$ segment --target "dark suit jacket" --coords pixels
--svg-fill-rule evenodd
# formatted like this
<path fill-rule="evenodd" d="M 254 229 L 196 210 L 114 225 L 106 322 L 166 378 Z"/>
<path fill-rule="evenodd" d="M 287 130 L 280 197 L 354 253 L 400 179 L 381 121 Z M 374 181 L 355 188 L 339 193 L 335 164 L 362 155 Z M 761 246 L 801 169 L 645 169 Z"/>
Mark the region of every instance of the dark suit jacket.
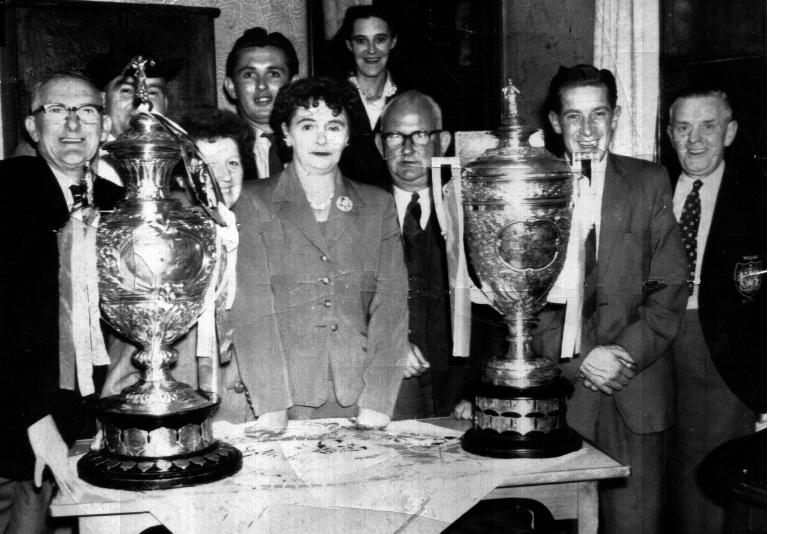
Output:
<path fill-rule="evenodd" d="M 0 476 L 20 480 L 31 480 L 33 473 L 33 455 L 27 437 L 27 428 L 46 415 L 52 414 L 66 442 L 70 445 L 75 438 L 84 415 L 78 393 L 59 389 L 59 288 L 58 284 L 59 256 L 56 233 L 67 221 L 69 213 L 63 194 L 55 177 L 45 161 L 41 157 L 21 156 L 0 162 L 0 244 L 3 248 L 0 260 L 0 375 Z"/>
<path fill-rule="evenodd" d="M 291 165 L 283 173 L 270 179 L 247 183 L 235 208 L 240 237 L 237 267 L 237 293 L 233 311 L 235 344 L 242 374 L 257 413 L 286 409 L 292 405 L 320 406 L 325 401 L 330 373 L 338 402 L 346 406 L 354 404 L 391 415 L 402 377 L 402 363 L 408 351 L 407 330 L 407 277 L 393 197 L 380 189 L 356 183 L 339 176 L 329 219 L 322 229 L 316 221 Z M 352 208 L 345 212 L 335 205 L 338 200 L 349 200 Z"/>
<path fill-rule="evenodd" d="M 673 424 L 674 413 L 673 364 L 668 348 L 678 332 L 686 304 L 687 294 L 687 265 L 672 207 L 672 196 L 665 168 L 646 161 L 609 154 L 604 185 L 597 265 L 598 272 L 596 313 L 583 327 L 586 340 L 580 351 L 584 357 L 595 345 L 616 344 L 624 348 L 637 364 L 638 372 L 624 389 L 613 394 L 616 406 L 629 429 L 636 433 L 660 432 Z M 569 406 L 568 418 L 571 426 L 587 437 L 592 437 L 601 394 L 577 385 Z M 549 309 L 542 311 L 534 343 L 535 349 L 556 361 L 559 355 L 563 312 Z M 573 379 L 577 378 L 581 360 L 577 358 L 561 364 L 563 375 Z"/>
<path fill-rule="evenodd" d="M 703 333 L 715 365 L 731 390 L 752 409 L 761 413 L 766 413 L 766 273 L 741 279 L 747 269 L 754 271 L 766 271 L 766 178 L 755 173 L 744 174 L 727 166 L 722 178 L 703 258 L 699 296 L 699 315 Z"/>

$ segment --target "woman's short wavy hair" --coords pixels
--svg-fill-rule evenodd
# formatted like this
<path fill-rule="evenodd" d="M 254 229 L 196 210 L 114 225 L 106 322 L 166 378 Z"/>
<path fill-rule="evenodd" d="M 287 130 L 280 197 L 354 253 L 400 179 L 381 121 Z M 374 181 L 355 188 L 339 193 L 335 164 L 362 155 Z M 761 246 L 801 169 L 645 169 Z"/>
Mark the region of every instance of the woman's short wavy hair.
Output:
<path fill-rule="evenodd" d="M 238 147 L 243 170 L 243 180 L 249 180 L 257 177 L 257 171 L 253 154 L 254 134 L 253 130 L 234 113 L 230 111 L 218 109 L 210 106 L 198 108 L 182 117 L 180 124 L 194 141 L 202 140 L 213 142 L 220 138 L 228 138 L 234 140 Z"/>
<path fill-rule="evenodd" d="M 313 77 L 300 79 L 282 88 L 275 99 L 270 118 L 270 125 L 278 142 L 274 143 L 283 162 L 291 161 L 292 151 L 282 140 L 284 136 L 282 124 L 289 126 L 297 108 L 306 108 L 317 107 L 319 103 L 323 101 L 325 105 L 331 109 L 336 116 L 342 112 L 346 113 L 348 121 L 350 140 L 361 132 L 362 128 L 359 121 L 359 117 L 366 117 L 356 89 L 347 82 L 340 82 L 324 77 Z"/>

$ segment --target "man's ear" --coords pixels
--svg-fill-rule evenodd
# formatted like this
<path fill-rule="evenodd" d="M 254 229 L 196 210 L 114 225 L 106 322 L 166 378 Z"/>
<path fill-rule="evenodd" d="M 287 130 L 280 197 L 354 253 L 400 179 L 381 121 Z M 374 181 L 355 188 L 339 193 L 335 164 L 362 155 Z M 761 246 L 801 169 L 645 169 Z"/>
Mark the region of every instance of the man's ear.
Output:
<path fill-rule="evenodd" d="M 296 74 L 291 77 L 289 82 L 287 83 L 291 83 L 296 81 L 300 79 L 301 78 L 300 74 Z"/>
<path fill-rule="evenodd" d="M 729 147 L 734 140 L 737 133 L 738 127 L 738 122 L 735 120 L 731 120 L 727 125 L 724 141 L 724 146 Z"/>
<path fill-rule="evenodd" d="M 553 129 L 558 135 L 562 134 L 562 130 L 559 122 L 559 118 L 557 113 L 553 111 L 549 111 L 548 118 Z"/>
<path fill-rule="evenodd" d="M 349 39 L 346 39 L 345 42 L 345 44 L 347 48 L 350 52 L 352 52 L 352 48 L 351 43 Z"/>
<path fill-rule="evenodd" d="M 28 115 L 25 119 L 25 123 L 24 123 L 26 130 L 31 138 L 37 144 L 40 140 L 36 125 L 36 120 L 34 116 Z"/>
<path fill-rule="evenodd" d="M 237 100 L 234 83 L 232 78 L 230 76 L 226 76 L 223 83 L 223 87 L 226 94 L 229 98 L 235 101 Z"/>
<path fill-rule="evenodd" d="M 392 49 L 396 47 L 398 40 L 398 39 L 396 36 L 392 38 L 392 43 L 391 47 Z"/>
<path fill-rule="evenodd" d="M 383 146 L 382 137 L 381 135 L 378 131 L 375 135 L 375 144 L 377 148 L 381 155 L 384 159 L 385 161 L 385 156 Z"/>
<path fill-rule="evenodd" d="M 450 145 L 451 139 L 451 135 L 448 131 L 442 130 L 439 135 L 440 143 L 440 148 L 441 150 L 440 155 L 443 156 L 445 155 Z"/>
<path fill-rule="evenodd" d="M 616 131 L 618 123 L 618 120 L 621 115 L 622 108 L 620 106 L 616 106 L 612 112 L 611 126 L 611 130 Z"/>

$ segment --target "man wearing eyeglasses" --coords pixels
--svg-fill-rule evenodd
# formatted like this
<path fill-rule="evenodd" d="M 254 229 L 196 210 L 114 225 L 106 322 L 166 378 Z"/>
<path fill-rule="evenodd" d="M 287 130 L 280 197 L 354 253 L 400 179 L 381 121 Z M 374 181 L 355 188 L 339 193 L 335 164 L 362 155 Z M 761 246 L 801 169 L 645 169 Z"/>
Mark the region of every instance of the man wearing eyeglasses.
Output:
<path fill-rule="evenodd" d="M 0 256 L 0 325 L 0 420 L 3 426 L 0 436 L 0 532 L 45 532 L 47 510 L 55 485 L 43 471 L 47 466 L 59 488 L 69 494 L 79 492 L 75 466 L 68 462 L 68 448 L 87 420 L 81 397 L 93 394 L 92 368 L 106 358 L 100 332 L 86 325 L 98 324 L 98 308 L 78 298 L 73 287 L 88 288 L 87 279 L 78 273 L 92 270 L 95 263 L 92 246 L 74 260 L 77 245 L 92 226 L 93 209 L 88 206 L 88 188 L 92 182 L 87 167 L 110 128 L 110 119 L 103 114 L 101 94 L 87 78 L 75 73 L 56 73 L 34 87 L 30 114 L 25 118 L 25 127 L 37 146 L 38 155 L 11 158 L 0 162 L 0 241 L 6 252 Z M 93 362 L 82 358 L 89 351 Z"/>
<path fill-rule="evenodd" d="M 444 155 L 450 143 L 450 134 L 442 129 L 441 110 L 433 99 L 417 91 L 409 91 L 395 97 L 384 109 L 381 118 L 381 133 L 376 134 L 376 144 L 387 164 L 403 239 L 405 258 L 409 276 L 409 340 L 417 349 L 412 351 L 407 362 L 405 376 L 395 408 L 393 419 L 429 417 L 449 414 L 458 399 L 446 399 L 449 388 L 445 387 L 452 350 L 450 308 L 446 252 L 431 194 L 429 171 L 432 157 Z"/>

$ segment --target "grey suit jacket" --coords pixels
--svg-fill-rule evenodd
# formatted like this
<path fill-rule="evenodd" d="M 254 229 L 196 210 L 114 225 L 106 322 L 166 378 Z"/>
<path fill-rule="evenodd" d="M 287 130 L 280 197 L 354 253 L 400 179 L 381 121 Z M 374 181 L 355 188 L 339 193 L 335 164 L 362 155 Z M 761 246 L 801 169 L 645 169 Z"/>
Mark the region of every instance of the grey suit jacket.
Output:
<path fill-rule="evenodd" d="M 672 211 L 672 195 L 665 168 L 646 161 L 609 154 L 601 208 L 601 224 L 597 262 L 598 280 L 596 311 L 592 318 L 583 322 L 584 342 L 580 352 L 584 356 L 596 345 L 616 344 L 624 348 L 637 363 L 637 373 L 623 390 L 613 394 L 614 401 L 628 428 L 637 434 L 662 431 L 673 424 L 674 402 L 673 363 L 669 348 L 679 329 L 687 301 L 687 265 L 676 220 Z M 568 418 L 572 427 L 588 437 L 593 435 L 601 394 L 578 385 L 569 404 Z M 546 309 L 541 315 L 534 343 L 536 350 L 556 360 L 559 355 L 563 313 Z M 563 374 L 572 380 L 578 377 L 581 358 L 561 363 Z"/>
<path fill-rule="evenodd" d="M 235 346 L 238 353 L 242 374 L 258 413 L 284 409 L 293 405 L 320 406 L 325 400 L 331 377 L 338 402 L 346 406 L 353 404 L 391 415 L 402 378 L 402 365 L 408 351 L 407 278 L 393 197 L 380 189 L 352 182 L 339 175 L 330 214 L 323 231 L 316 222 L 292 165 L 275 178 L 247 183 L 235 210 L 240 234 L 237 268 L 237 294 L 233 309 Z"/>

